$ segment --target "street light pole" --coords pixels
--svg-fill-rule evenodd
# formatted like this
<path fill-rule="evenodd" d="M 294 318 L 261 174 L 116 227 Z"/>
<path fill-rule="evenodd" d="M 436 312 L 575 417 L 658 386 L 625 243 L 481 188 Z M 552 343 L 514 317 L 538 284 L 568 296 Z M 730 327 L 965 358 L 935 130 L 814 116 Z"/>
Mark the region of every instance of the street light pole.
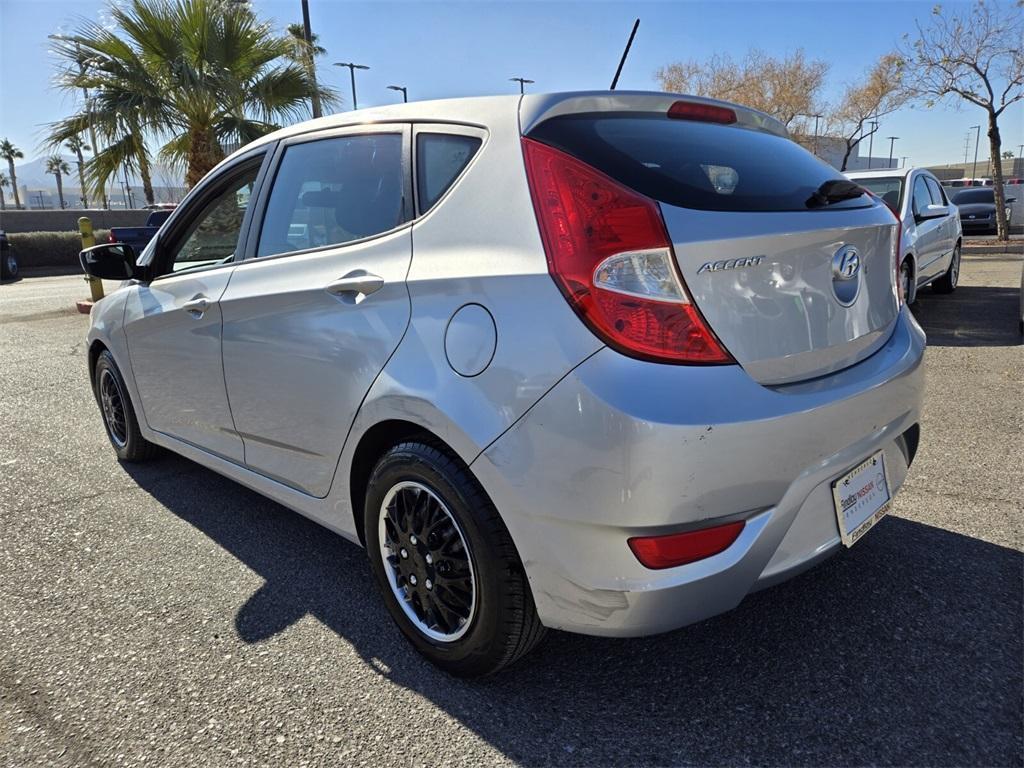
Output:
<path fill-rule="evenodd" d="M 520 86 L 520 91 L 521 95 L 524 94 L 524 84 L 532 84 L 536 81 L 519 77 L 512 77 L 509 81 L 518 82 Z"/>
<path fill-rule="evenodd" d="M 341 67 L 346 67 L 350 69 L 353 110 L 358 109 L 357 103 L 355 79 L 354 73 L 356 69 L 363 70 L 367 70 L 371 68 L 369 66 L 352 63 L 342 63 L 338 62 L 333 65 Z"/>
<path fill-rule="evenodd" d="M 908 156 L 903 156 L 901 159 L 901 166 L 899 167 L 903 168 L 906 167 L 906 161 L 908 158 Z"/>
<path fill-rule="evenodd" d="M 303 32 L 305 43 L 305 55 L 308 73 L 314 89 L 311 100 L 311 109 L 313 118 L 322 117 L 322 111 L 320 97 L 316 82 L 315 61 L 312 39 L 308 0 L 301 0 L 303 23 Z"/>
<path fill-rule="evenodd" d="M 978 151 L 978 146 L 980 138 L 980 125 L 976 126 L 969 127 L 976 129 L 975 149 L 974 160 L 972 171 L 972 186 L 973 184 L 973 179 L 976 179 L 976 174 Z"/>
<path fill-rule="evenodd" d="M 890 150 L 888 163 L 887 168 L 892 168 L 893 153 L 894 143 L 899 137 L 892 136 L 887 137 L 890 141 Z"/>
<path fill-rule="evenodd" d="M 387 89 L 401 92 L 403 97 L 403 103 L 407 103 L 407 88 L 402 86 L 392 85 L 388 85 Z"/>
<path fill-rule="evenodd" d="M 869 135 L 869 146 L 868 169 L 871 169 L 872 165 L 873 145 L 873 135 L 877 130 L 879 124 L 876 120 L 872 120 L 869 124 L 873 127 Z"/>

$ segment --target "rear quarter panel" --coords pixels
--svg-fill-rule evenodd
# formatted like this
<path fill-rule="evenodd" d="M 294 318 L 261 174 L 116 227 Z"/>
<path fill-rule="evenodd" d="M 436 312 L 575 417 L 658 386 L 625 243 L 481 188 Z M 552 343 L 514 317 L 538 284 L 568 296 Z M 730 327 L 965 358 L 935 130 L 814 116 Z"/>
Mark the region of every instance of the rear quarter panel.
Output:
<path fill-rule="evenodd" d="M 359 436 L 376 423 L 389 419 L 402 419 L 422 425 L 441 437 L 468 463 L 517 420 L 566 373 L 603 345 L 574 314 L 549 276 L 525 174 L 517 113 L 512 102 L 508 109 L 480 114 L 477 124 L 488 132 L 471 165 L 441 201 L 413 225 L 413 259 L 407 280 L 412 306 L 412 320 L 401 344 L 369 392 L 358 415 L 340 467 L 347 468 Z M 479 304 L 493 316 L 496 338 L 493 358 L 483 371 L 471 377 L 455 372 L 447 360 L 445 340 L 453 314 L 468 304 Z"/>

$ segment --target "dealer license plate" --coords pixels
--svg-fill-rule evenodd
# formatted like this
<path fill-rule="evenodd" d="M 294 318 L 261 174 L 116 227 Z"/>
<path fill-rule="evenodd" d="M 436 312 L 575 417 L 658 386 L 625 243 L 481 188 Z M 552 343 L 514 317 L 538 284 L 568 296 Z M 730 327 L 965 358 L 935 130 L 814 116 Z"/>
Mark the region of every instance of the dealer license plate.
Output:
<path fill-rule="evenodd" d="M 889 492 L 883 452 L 879 451 L 833 483 L 832 488 L 839 529 L 843 544 L 849 548 L 890 511 L 891 497 Z"/>

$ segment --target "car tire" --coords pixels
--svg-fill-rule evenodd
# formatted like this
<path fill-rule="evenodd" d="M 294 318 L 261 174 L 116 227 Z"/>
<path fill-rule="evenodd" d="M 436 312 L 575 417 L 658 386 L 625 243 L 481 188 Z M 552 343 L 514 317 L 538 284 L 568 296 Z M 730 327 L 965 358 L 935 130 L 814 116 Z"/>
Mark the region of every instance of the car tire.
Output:
<path fill-rule="evenodd" d="M 901 284 L 901 290 L 903 291 L 904 301 L 908 307 L 913 305 L 916 301 L 917 295 L 916 286 L 913 275 L 914 275 L 911 260 L 908 258 L 901 263 L 899 277 Z"/>
<path fill-rule="evenodd" d="M 935 292 L 942 294 L 949 294 L 955 291 L 958 283 L 961 259 L 961 247 L 958 243 L 954 249 L 950 266 L 946 273 L 933 283 Z"/>
<path fill-rule="evenodd" d="M 372 570 L 392 619 L 419 653 L 442 670 L 459 677 L 479 677 L 493 674 L 524 656 L 544 638 L 545 629 L 539 620 L 522 563 L 499 513 L 466 466 L 442 447 L 412 440 L 390 448 L 376 464 L 368 484 L 364 510 L 365 541 Z"/>
<path fill-rule="evenodd" d="M 110 352 L 105 349 L 98 357 L 94 370 L 94 392 L 99 405 L 106 433 L 119 459 L 128 462 L 139 462 L 149 460 L 158 454 L 158 447 L 143 437 L 123 378 Z"/>
<path fill-rule="evenodd" d="M 0 279 L 9 280 L 13 280 L 18 277 L 19 269 L 19 264 L 13 249 L 9 249 L 0 256 Z"/>

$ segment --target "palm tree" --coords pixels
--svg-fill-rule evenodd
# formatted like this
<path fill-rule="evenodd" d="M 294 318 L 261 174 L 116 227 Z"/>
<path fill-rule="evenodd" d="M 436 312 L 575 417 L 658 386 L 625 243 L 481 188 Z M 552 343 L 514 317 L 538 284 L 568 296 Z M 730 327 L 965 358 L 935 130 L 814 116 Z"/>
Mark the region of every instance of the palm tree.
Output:
<path fill-rule="evenodd" d="M 67 149 L 75 153 L 77 158 L 77 168 L 80 184 L 80 196 L 83 208 L 88 209 L 88 202 L 84 167 L 85 163 L 84 159 L 83 150 L 91 150 L 90 146 L 84 142 L 80 136 L 74 135 L 66 141 L 65 145 Z"/>
<path fill-rule="evenodd" d="M 13 192 L 15 203 L 15 209 L 21 209 L 21 203 L 17 185 L 17 181 L 14 160 L 24 158 L 23 152 L 15 146 L 6 138 L 0 140 L 0 158 L 7 159 L 10 176 L 10 182 Z"/>
<path fill-rule="evenodd" d="M 191 187 L 223 157 L 225 145 L 244 144 L 277 128 L 278 122 L 306 118 L 313 94 L 330 104 L 338 103 L 334 90 L 316 85 L 307 68 L 291 59 L 295 49 L 293 37 L 275 33 L 271 25 L 258 19 L 248 5 L 226 0 L 126 0 L 109 6 L 110 28 L 85 20 L 74 34 L 58 36 L 52 49 L 66 63 L 58 75 L 58 85 L 73 92 L 86 87 L 92 91 L 86 110 L 51 126 L 50 141 L 62 141 L 88 127 L 89 119 L 108 145 L 88 165 L 87 174 L 94 182 L 108 178 L 117 168 L 116 158 L 141 174 L 149 161 L 147 139 L 160 143 L 160 158 L 186 168 L 186 184 Z"/>
<path fill-rule="evenodd" d="M 9 186 L 10 181 L 6 175 L 0 172 L 0 210 L 5 210 L 6 206 L 4 192 L 5 187 Z"/>
<path fill-rule="evenodd" d="M 45 169 L 46 173 L 51 173 L 55 176 L 57 187 L 59 200 L 61 210 L 66 207 L 63 194 L 63 175 L 70 173 L 70 168 L 66 161 L 59 155 L 53 155 L 47 159 Z"/>

